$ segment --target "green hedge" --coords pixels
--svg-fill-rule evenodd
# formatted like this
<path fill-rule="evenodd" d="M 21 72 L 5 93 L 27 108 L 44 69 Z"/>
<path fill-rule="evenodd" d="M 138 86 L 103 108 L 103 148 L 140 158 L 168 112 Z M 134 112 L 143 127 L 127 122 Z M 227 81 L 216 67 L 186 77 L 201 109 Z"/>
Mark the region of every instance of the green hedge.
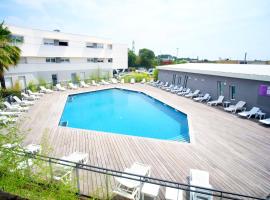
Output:
<path fill-rule="evenodd" d="M 144 78 L 147 82 L 148 81 L 152 78 L 149 74 L 145 73 L 139 73 L 133 72 L 129 74 L 128 74 L 123 77 L 126 83 L 129 83 L 131 78 L 134 78 L 136 82 L 141 82 Z"/>

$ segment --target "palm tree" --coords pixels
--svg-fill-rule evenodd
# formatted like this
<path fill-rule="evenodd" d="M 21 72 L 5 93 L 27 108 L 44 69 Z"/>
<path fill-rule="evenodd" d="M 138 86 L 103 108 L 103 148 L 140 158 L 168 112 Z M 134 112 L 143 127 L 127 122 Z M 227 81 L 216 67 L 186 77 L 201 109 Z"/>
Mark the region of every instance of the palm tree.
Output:
<path fill-rule="evenodd" d="M 20 57 L 21 50 L 17 47 L 12 45 L 11 43 L 12 41 L 11 37 L 11 33 L 5 25 L 4 27 L 4 23 L 3 21 L 0 25 L 0 80 L 2 89 L 6 89 L 4 77 L 4 74 L 5 70 L 8 70 L 10 66 L 16 66 L 19 61 Z"/>

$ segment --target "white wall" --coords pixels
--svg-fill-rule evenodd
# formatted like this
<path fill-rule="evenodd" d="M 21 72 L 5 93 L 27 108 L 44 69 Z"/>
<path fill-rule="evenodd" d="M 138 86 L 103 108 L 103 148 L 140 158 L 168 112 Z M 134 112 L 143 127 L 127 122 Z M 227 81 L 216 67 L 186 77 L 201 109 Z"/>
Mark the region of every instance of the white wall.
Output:
<path fill-rule="evenodd" d="M 113 50 L 112 54 L 113 60 L 113 69 L 127 69 L 128 67 L 128 46 L 124 44 L 113 44 Z"/>

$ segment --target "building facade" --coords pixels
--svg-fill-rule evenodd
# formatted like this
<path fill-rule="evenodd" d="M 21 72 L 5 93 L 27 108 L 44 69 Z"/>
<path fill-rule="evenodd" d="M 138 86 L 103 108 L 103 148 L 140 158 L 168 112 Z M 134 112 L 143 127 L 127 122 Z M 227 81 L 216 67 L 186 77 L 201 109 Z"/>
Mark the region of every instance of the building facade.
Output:
<path fill-rule="evenodd" d="M 113 69 L 126 69 L 128 66 L 128 49 L 127 45 L 114 43 L 110 40 L 94 37 L 82 35 L 63 33 L 58 30 L 52 31 L 47 31 L 25 28 L 14 26 L 7 26 L 12 33 L 12 43 L 17 46 L 22 50 L 21 57 L 19 64 L 14 67 L 10 67 L 9 71 L 5 72 L 5 80 L 7 87 L 11 87 L 18 81 L 23 89 L 31 81 L 37 82 L 40 78 L 45 80 L 50 83 L 73 80 L 77 77 L 81 79 L 88 79 L 92 76 L 106 76 L 111 75 Z"/>
<path fill-rule="evenodd" d="M 254 106 L 260 107 L 262 111 L 270 114 L 270 65 L 262 65 L 218 64 L 192 64 L 188 64 L 159 66 L 159 80 L 173 84 L 182 86 L 193 90 L 198 89 L 203 93 L 209 93 L 213 99 L 217 99 L 221 95 L 225 96 L 225 100 L 234 104 L 241 100 L 246 102 L 247 110 Z"/>

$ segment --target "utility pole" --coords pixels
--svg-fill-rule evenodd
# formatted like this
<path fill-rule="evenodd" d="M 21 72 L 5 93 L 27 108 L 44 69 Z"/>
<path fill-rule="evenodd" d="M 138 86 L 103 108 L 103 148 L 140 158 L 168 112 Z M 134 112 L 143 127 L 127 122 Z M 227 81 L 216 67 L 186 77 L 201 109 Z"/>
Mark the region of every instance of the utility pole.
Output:
<path fill-rule="evenodd" d="M 247 64 L 247 52 L 245 52 L 244 60 L 244 64 Z"/>

